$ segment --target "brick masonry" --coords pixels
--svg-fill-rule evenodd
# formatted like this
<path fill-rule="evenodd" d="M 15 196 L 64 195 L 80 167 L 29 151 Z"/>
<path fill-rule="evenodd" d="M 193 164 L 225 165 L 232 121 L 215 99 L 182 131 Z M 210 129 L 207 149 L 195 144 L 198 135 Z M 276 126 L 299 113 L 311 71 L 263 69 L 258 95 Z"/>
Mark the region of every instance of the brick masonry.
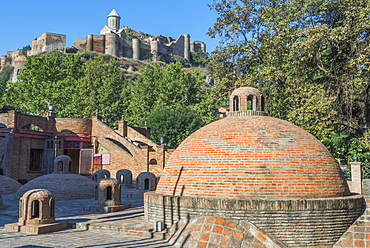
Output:
<path fill-rule="evenodd" d="M 147 192 L 144 196 L 144 202 L 145 216 L 150 222 L 161 221 L 170 226 L 185 218 L 205 215 L 218 216 L 232 220 L 247 220 L 265 231 L 270 235 L 293 247 L 319 246 L 324 247 L 332 247 L 341 236 L 358 217 L 361 211 L 363 202 L 362 196 L 354 196 L 331 198 L 303 199 L 237 199 L 206 197 L 208 198 L 180 196 L 171 196 L 158 194 L 155 192 Z"/>
<path fill-rule="evenodd" d="M 0 194 L 3 195 L 12 194 L 16 193 L 18 189 L 23 185 L 19 183 L 19 182 L 11 178 L 4 176 L 0 175 Z"/>
<path fill-rule="evenodd" d="M 20 198 L 23 194 L 29 190 L 34 189 L 40 188 L 49 190 L 52 193 L 56 200 L 63 200 L 80 199 L 93 198 L 96 182 L 83 176 L 74 174 L 48 174 L 37 178 L 24 185 L 19 189 L 15 195 L 16 198 Z"/>
<path fill-rule="evenodd" d="M 325 146 L 309 133 L 291 123 L 276 118 L 264 116 L 245 116 L 228 118 L 214 122 L 200 129 L 187 138 L 175 151 L 171 156 L 163 173 L 157 188 L 157 193 L 168 195 L 178 195 L 200 197 L 217 197 L 248 198 L 252 197 L 265 198 L 277 198 L 296 197 L 301 198 L 324 197 L 332 197 L 349 195 L 349 190 L 338 165 Z"/>
<path fill-rule="evenodd" d="M 268 235 L 264 231 L 245 220 L 240 221 L 233 221 L 220 217 L 206 216 L 202 216 L 187 223 L 185 227 L 177 231 L 174 236 L 170 239 L 170 243 L 175 245 L 175 247 L 194 248 L 192 247 L 217 248 L 227 248 L 240 247 L 247 248 L 282 247 L 287 247 L 286 245 Z"/>

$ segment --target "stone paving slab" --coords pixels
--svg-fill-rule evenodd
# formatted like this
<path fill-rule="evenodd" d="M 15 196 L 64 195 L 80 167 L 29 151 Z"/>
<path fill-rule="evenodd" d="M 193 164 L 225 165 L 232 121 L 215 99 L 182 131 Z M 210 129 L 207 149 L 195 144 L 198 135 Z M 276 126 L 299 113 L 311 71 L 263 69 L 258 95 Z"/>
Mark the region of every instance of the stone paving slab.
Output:
<path fill-rule="evenodd" d="M 85 205 L 94 205 L 94 199 L 89 199 L 62 201 L 56 201 L 56 217 L 57 221 L 66 221 L 78 227 L 56 232 L 38 235 L 33 234 L 8 232 L 3 229 L 4 224 L 13 223 L 18 222 L 18 200 L 14 199 L 12 195 L 3 195 L 4 207 L 0 212 L 0 248 L 47 248 L 51 247 L 60 248 L 69 247 L 74 248 L 91 247 L 95 248 L 110 247 L 173 247 L 163 240 L 150 238 L 149 229 L 153 228 L 153 223 L 150 223 L 144 219 L 143 203 L 143 199 L 122 198 L 123 204 L 131 204 L 131 208 L 118 212 L 101 214 L 82 210 Z"/>

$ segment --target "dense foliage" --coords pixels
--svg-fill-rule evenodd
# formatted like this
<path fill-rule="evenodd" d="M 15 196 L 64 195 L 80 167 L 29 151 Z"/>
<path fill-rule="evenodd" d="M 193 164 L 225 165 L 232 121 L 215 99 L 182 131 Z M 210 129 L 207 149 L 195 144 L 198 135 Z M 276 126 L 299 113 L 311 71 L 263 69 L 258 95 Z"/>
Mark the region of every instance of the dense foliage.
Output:
<path fill-rule="evenodd" d="M 326 144 L 337 158 L 347 159 L 353 153 L 364 154 L 368 151 L 366 147 L 370 125 L 370 96 L 369 92 L 370 82 L 369 78 L 370 46 L 369 34 L 370 28 L 370 5 L 368 0 L 314 0 L 220 0 L 213 3 L 210 7 L 218 13 L 219 17 L 209 32 L 210 37 L 221 37 L 222 41 L 210 58 L 210 68 L 214 77 L 218 79 L 218 90 L 222 96 L 231 88 L 246 85 L 260 87 L 267 99 L 267 107 L 270 115 L 289 120 L 311 132 Z"/>
<path fill-rule="evenodd" d="M 124 102 L 124 98 L 127 87 L 124 82 L 124 77 L 123 72 L 117 67 L 117 62 L 113 59 L 106 64 L 101 56 L 93 57 L 86 61 L 82 54 L 64 54 L 60 52 L 56 52 L 40 56 L 34 56 L 28 57 L 26 65 L 18 77 L 19 81 L 10 84 L 5 93 L 3 99 L 4 103 L 15 107 L 25 113 L 38 115 L 46 113 L 49 105 L 53 105 L 57 110 L 58 117 L 69 117 L 90 118 L 97 110 L 102 117 L 106 120 L 108 124 L 112 125 L 116 122 Z"/>
<path fill-rule="evenodd" d="M 140 71 L 140 75 L 135 82 L 127 82 L 124 75 L 128 72 L 121 69 L 116 59 L 112 58 L 109 60 L 99 55 L 82 53 L 76 54 L 65 54 L 57 51 L 52 53 L 28 57 L 26 65 L 18 77 L 19 81 L 8 84 L 2 98 L 3 105 L 10 105 L 28 114 L 42 115 L 47 113 L 49 104 L 56 108 L 57 117 L 90 118 L 97 113 L 105 123 L 112 127 L 116 126 L 118 120 L 125 118 L 131 125 L 142 126 L 150 124 L 153 139 L 158 142 L 162 138 L 171 148 L 175 148 L 186 136 L 215 118 L 211 111 L 215 106 L 215 102 L 211 89 L 202 89 L 204 78 L 198 71 L 190 72 L 184 72 L 181 63 L 165 65 L 161 64 L 148 65 Z M 10 69 L 6 69 L 0 74 L 1 84 L 5 87 Z"/>

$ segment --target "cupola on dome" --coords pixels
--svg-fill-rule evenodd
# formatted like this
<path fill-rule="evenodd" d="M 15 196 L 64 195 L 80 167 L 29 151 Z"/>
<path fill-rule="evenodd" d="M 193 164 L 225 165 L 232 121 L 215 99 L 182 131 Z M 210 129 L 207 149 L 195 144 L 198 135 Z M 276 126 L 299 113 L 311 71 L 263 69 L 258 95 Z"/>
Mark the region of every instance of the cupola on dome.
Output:
<path fill-rule="evenodd" d="M 223 119 L 212 123 L 202 128 L 187 138 L 176 150 L 171 156 L 157 187 L 157 193 L 166 195 L 193 196 L 252 198 L 292 198 L 335 197 L 349 195 L 349 191 L 338 165 L 324 145 L 308 132 L 289 122 L 271 117 L 257 115 L 259 116 L 241 116 Z M 248 96 L 255 96 L 253 106 L 258 105 L 258 100 L 262 99 L 262 94 L 256 89 L 247 87 L 236 90 L 231 97 L 238 96 L 247 100 Z M 260 108 L 255 111 L 264 112 Z"/>

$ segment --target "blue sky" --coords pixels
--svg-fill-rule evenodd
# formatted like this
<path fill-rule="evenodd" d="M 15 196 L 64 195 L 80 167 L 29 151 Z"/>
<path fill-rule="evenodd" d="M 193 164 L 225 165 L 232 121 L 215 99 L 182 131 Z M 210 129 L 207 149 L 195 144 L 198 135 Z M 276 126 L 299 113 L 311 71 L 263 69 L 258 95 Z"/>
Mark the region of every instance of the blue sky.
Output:
<path fill-rule="evenodd" d="M 100 1 L 92 0 L 88 1 L 82 0 L 77 0 L 73 1 L 69 0 L 57 1 L 47 0 L 37 0 L 33 1 L 25 0 L 14 0 L 10 1 L 2 0 L 0 3 L 0 25 L 0 56 L 5 55 L 7 51 L 13 51 L 17 49 L 31 44 L 34 39 L 45 32 L 64 34 L 67 35 L 67 47 L 73 46 L 73 43 L 76 38 L 84 38 L 89 34 L 98 34 L 102 27 L 107 24 L 107 16 L 114 7 L 121 17 L 121 26 L 127 26 L 135 30 L 154 35 L 159 35 L 170 36 L 176 40 L 180 34 L 189 33 L 192 40 L 197 40 L 204 41 L 207 45 L 207 51 L 211 52 L 218 43 L 218 40 L 212 39 L 205 34 L 210 26 L 211 27 L 216 20 L 217 16 L 215 12 L 210 10 L 207 4 L 211 4 L 214 0 L 133 0 L 129 1 L 125 0 L 112 0 Z"/>

